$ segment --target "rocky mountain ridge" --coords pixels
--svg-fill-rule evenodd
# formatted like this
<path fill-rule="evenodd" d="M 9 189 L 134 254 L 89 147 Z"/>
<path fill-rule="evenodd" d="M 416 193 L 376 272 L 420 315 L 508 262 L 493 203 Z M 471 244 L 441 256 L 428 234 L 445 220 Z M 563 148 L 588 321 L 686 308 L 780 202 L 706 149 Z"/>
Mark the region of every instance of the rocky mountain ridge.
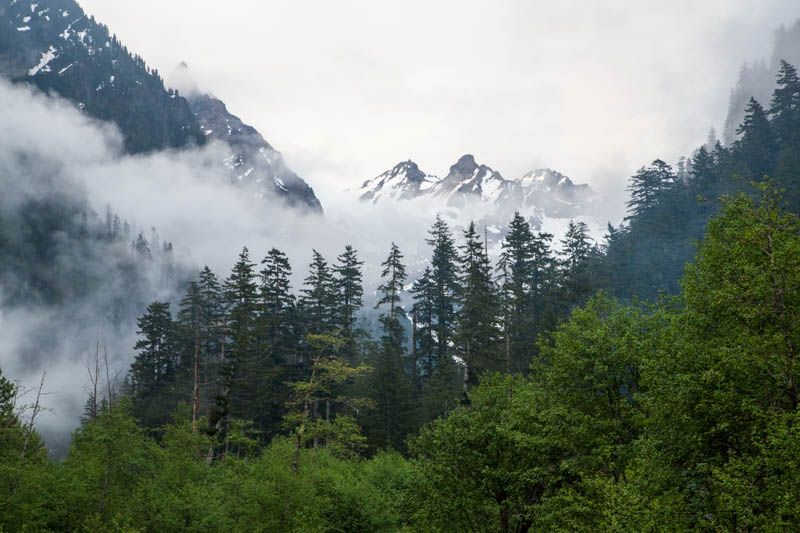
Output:
<path fill-rule="evenodd" d="M 130 52 L 107 27 L 86 14 L 74 0 L 0 0 L 0 75 L 14 83 L 25 83 L 72 101 L 86 114 L 99 120 L 113 122 L 122 134 L 125 153 L 134 154 L 170 149 L 184 149 L 217 141 L 226 145 L 230 155 L 219 162 L 221 176 L 246 189 L 258 198 L 276 200 L 320 214 L 323 208 L 308 184 L 288 168 L 281 155 L 255 130 L 230 113 L 222 101 L 202 93 L 191 99 L 166 86 L 158 71 L 148 67 L 143 58 Z"/>
<path fill-rule="evenodd" d="M 575 184 L 571 178 L 551 169 L 540 169 L 531 171 L 516 179 L 506 179 L 497 171 L 486 165 L 477 163 L 473 155 L 467 153 L 451 166 L 446 176 L 442 178 L 421 171 L 416 163 L 410 160 L 401 163 L 372 179 L 365 181 L 357 191 L 360 200 L 375 203 L 387 200 L 404 201 L 423 199 L 433 199 L 444 208 L 462 209 L 478 206 L 493 214 L 510 213 L 517 211 L 535 211 L 538 215 L 557 218 L 567 218 L 586 214 L 592 207 L 594 193 L 588 184 Z"/>

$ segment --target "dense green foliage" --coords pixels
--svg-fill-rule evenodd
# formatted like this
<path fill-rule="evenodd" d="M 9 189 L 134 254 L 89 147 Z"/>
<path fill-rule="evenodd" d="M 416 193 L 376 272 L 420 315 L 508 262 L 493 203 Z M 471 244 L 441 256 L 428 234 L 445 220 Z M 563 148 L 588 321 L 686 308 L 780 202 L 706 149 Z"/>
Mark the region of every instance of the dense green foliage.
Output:
<path fill-rule="evenodd" d="M 800 523 L 796 502 L 800 495 L 798 413 L 800 290 L 800 217 L 783 209 L 781 196 L 765 181 L 756 195 L 727 196 L 684 276 L 680 295 L 655 305 L 626 305 L 600 292 L 541 339 L 527 375 L 487 373 L 469 391 L 469 400 L 421 429 L 410 441 L 406 458 L 393 451 L 364 455 L 360 430 L 344 409 L 370 410 L 370 400 L 345 394 L 346 383 L 367 371 L 349 366 L 339 354 L 345 341 L 332 334 L 307 336 L 310 376 L 293 384 L 285 420 L 291 432 L 262 445 L 241 421 L 230 418 L 225 432 L 204 431 L 192 423 L 190 410 L 182 406 L 155 436 L 147 433 L 132 415 L 136 404 L 125 398 L 103 407 L 75 433 L 69 455 L 59 464 L 44 459 L 39 441 L 24 445 L 26 437 L 36 437 L 18 417 L 13 385 L 0 379 L 0 411 L 3 433 L 0 500 L 3 530 L 86 531 L 589 531 L 793 531 Z M 402 256 L 394 246 L 385 264 L 383 358 L 398 351 L 393 322 L 396 289 L 402 286 Z M 156 302 L 142 321 L 141 361 L 157 359 L 164 307 Z M 315 417 L 313 405 L 326 398 L 341 407 L 340 416 Z M 247 264 L 244 253 L 232 276 L 233 280 Z M 381 439 L 392 444 L 395 438 L 381 432 Z"/>
<path fill-rule="evenodd" d="M 751 99 L 736 143 L 702 147 L 677 171 L 659 159 L 632 176 L 627 224 L 610 230 L 602 246 L 592 242 L 584 225 L 572 222 L 556 250 L 550 234 L 535 234 L 520 215 L 512 219 L 496 266 L 473 224 L 456 240 L 439 217 L 430 231 L 431 262 L 411 287 L 412 303 L 403 307 L 407 278 L 402 252 L 392 243 L 378 291 L 381 337 L 374 340 L 357 324 L 364 297 L 359 254 L 349 245 L 332 265 L 316 250 L 299 296 L 292 292 L 290 260 L 279 249 L 268 250 L 259 267 L 245 247 L 227 278 L 220 279 L 207 267 L 188 283 L 175 314 L 167 302 L 152 302 L 138 321 L 137 353 L 120 395 L 93 386 L 85 419 L 62 462 L 50 461 L 33 427 L 39 404 L 23 406 L 15 386 L 0 376 L 0 530 L 9 531 L 794 531 L 800 526 L 800 418 L 800 224 L 797 194 L 800 176 L 800 82 L 794 67 L 784 62 L 769 109 Z M 168 257 L 172 249 L 132 235 L 109 213 L 105 226 L 68 203 L 68 246 L 102 240 L 104 251 L 123 247 L 133 266 Z M 49 229 L 31 242 L 46 257 Z M 0 234 L 0 242 L 23 242 L 17 235 Z M 18 210 L 14 217 L 42 216 Z M 706 231 L 698 247 L 691 241 Z"/>
<path fill-rule="evenodd" d="M 708 218 L 720 210 L 719 196 L 736 192 L 750 193 L 749 181 L 759 181 L 766 175 L 772 176 L 776 186 L 785 190 L 785 198 L 791 211 L 800 213 L 800 106 L 800 83 L 794 67 L 783 60 L 777 78 L 777 86 L 769 103 L 762 104 L 750 97 L 743 121 L 737 130 L 738 138 L 726 147 L 715 139 L 697 150 L 690 158 L 682 160 L 677 171 L 660 159 L 639 170 L 631 179 L 628 224 L 608 230 L 606 253 L 598 265 L 599 287 L 604 287 L 620 298 L 655 298 L 662 291 L 677 293 L 684 266 L 694 253 L 694 242 L 701 238 Z"/>

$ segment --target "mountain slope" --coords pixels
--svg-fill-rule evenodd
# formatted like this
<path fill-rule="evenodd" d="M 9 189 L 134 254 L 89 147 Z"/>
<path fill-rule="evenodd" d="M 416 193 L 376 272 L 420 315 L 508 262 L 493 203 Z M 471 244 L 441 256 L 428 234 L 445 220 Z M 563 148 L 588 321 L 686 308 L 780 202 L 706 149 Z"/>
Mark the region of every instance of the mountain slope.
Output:
<path fill-rule="evenodd" d="M 242 122 L 240 118 L 230 113 L 223 101 L 199 92 L 188 96 L 188 102 L 200 125 L 204 134 L 209 141 L 219 141 L 228 145 L 232 153 L 225 161 L 225 166 L 229 170 L 231 179 L 251 191 L 259 198 L 280 198 L 286 205 L 307 209 L 316 213 L 322 213 L 322 207 L 312 188 L 286 165 L 282 155 L 269 144 L 256 129 Z"/>
<path fill-rule="evenodd" d="M 173 89 L 167 89 L 158 71 L 151 70 L 140 56 L 131 54 L 107 28 L 87 15 L 74 0 L 0 0 L 0 75 L 18 83 L 29 83 L 75 102 L 82 111 L 99 120 L 115 122 L 123 137 L 125 151 L 131 154 L 206 144 L 210 140 L 225 143 L 232 153 L 220 165 L 220 172 L 259 198 L 277 199 L 288 205 L 322 213 L 321 205 L 309 185 L 287 167 L 280 153 L 270 146 L 257 131 L 229 113 L 224 103 L 212 97 L 200 94 L 189 100 Z"/>
<path fill-rule="evenodd" d="M 136 153 L 167 148 L 175 148 L 205 141 L 197 121 L 185 100 L 165 88 L 158 73 L 149 69 L 142 58 L 132 55 L 105 27 L 86 15 L 74 0 L 40 0 L 36 2 L 17 0 L 3 0 L 0 9 L 0 73 L 13 81 L 32 83 L 44 91 L 50 91 L 74 101 L 92 117 L 115 122 L 123 135 L 126 152 Z"/>
<path fill-rule="evenodd" d="M 373 179 L 365 181 L 359 191 L 359 198 L 363 201 L 377 202 L 383 198 L 389 198 L 399 200 L 407 200 L 415 198 L 427 192 L 433 184 L 437 182 L 438 178 L 426 174 L 420 170 L 416 163 L 409 160 L 397 164 L 394 168 L 390 169 Z"/>

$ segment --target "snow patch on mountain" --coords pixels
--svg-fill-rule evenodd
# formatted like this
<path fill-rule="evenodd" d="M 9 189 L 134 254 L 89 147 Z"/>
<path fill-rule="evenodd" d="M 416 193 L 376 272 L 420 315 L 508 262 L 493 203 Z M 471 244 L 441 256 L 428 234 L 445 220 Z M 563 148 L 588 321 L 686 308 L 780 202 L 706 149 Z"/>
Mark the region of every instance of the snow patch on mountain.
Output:
<path fill-rule="evenodd" d="M 435 198 L 442 207 L 464 210 L 467 206 L 485 213 L 512 212 L 519 210 L 539 210 L 546 216 L 573 217 L 591 211 L 594 194 L 587 184 L 575 184 L 569 177 L 550 169 L 540 169 L 529 172 L 517 179 L 506 179 L 497 171 L 486 165 L 478 164 L 472 154 L 466 154 L 450 167 L 448 174 L 443 179 L 424 172 L 412 161 L 405 161 L 372 179 L 364 182 L 357 192 L 360 200 L 375 203 L 387 200 L 418 200 L 422 198 Z"/>
<path fill-rule="evenodd" d="M 194 80 L 186 63 L 182 61 L 169 78 L 169 84 L 186 98 L 192 111 L 198 120 L 202 131 L 208 141 L 226 144 L 231 154 L 222 162 L 230 174 L 231 181 L 251 192 L 257 198 L 278 198 L 288 205 L 308 210 L 315 213 L 322 213 L 322 207 L 313 190 L 305 181 L 288 168 L 281 153 L 271 146 L 255 128 L 246 124 L 238 117 L 229 112 L 225 103 L 212 95 L 203 93 Z"/>
<path fill-rule="evenodd" d="M 605 226 L 595 215 L 596 196 L 588 185 L 575 183 L 567 176 L 551 169 L 539 169 L 528 172 L 516 179 L 506 179 L 497 171 L 486 165 L 479 164 L 471 154 L 466 154 L 457 161 L 443 178 L 421 171 L 416 163 L 410 160 L 399 163 L 393 168 L 363 183 L 356 193 L 361 201 L 376 204 L 399 203 L 429 213 L 439 213 L 449 219 L 455 228 L 463 228 L 472 220 L 485 231 L 490 247 L 496 247 L 505 236 L 507 225 L 514 212 L 520 212 L 536 230 L 552 233 L 560 239 L 570 220 L 586 222 L 595 238 L 599 238 Z"/>
<path fill-rule="evenodd" d="M 41 58 L 38 64 L 30 69 L 28 72 L 28 76 L 35 76 L 39 71 L 50 72 L 48 65 L 51 61 L 57 57 L 56 49 L 51 45 L 50 48 L 44 52 L 42 52 Z"/>

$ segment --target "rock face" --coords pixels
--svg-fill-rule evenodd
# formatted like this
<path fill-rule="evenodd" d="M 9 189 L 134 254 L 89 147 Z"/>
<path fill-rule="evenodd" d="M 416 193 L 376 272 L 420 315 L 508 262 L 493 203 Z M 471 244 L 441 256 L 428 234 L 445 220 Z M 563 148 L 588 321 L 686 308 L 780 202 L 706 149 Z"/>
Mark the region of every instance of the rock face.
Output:
<path fill-rule="evenodd" d="M 320 214 L 323 208 L 309 185 L 287 167 L 280 153 L 270 146 L 256 130 L 228 112 L 224 102 L 196 91 L 187 99 L 179 91 L 167 88 L 158 72 L 149 68 L 141 57 L 133 54 L 103 25 L 88 17 L 74 0 L 0 0 L 0 76 L 16 83 L 28 83 L 72 101 L 85 113 L 100 120 L 114 122 L 122 134 L 125 152 L 132 154 L 168 149 L 181 149 L 218 141 L 229 146 L 230 156 L 220 163 L 220 173 L 260 198 L 276 200 Z"/>
<path fill-rule="evenodd" d="M 408 200 L 416 198 L 426 193 L 439 179 L 434 176 L 427 175 L 418 168 L 417 164 L 409 160 L 398 164 L 393 168 L 370 180 L 365 181 L 360 190 L 360 200 L 376 202 L 384 198 L 389 198 L 399 200 Z"/>
<path fill-rule="evenodd" d="M 590 209 L 593 192 L 587 184 L 575 184 L 569 177 L 550 169 L 541 169 L 529 172 L 517 179 L 506 179 L 498 172 L 486 165 L 478 164 L 472 155 L 466 154 L 451 166 L 447 175 L 443 179 L 422 172 L 413 161 L 403 162 L 373 179 L 365 181 L 358 191 L 359 200 L 376 203 L 387 199 L 405 201 L 424 198 L 433 199 L 443 207 L 462 209 L 475 206 L 482 207 L 486 214 L 496 214 L 511 213 L 516 210 L 534 212 L 538 215 L 556 218 L 567 218 L 585 214 Z"/>
<path fill-rule="evenodd" d="M 278 198 L 291 207 L 307 209 L 315 213 L 322 213 L 322 206 L 309 185 L 286 166 L 282 155 L 269 144 L 257 130 L 241 121 L 238 117 L 229 113 L 224 102 L 207 94 L 197 93 L 188 97 L 189 105 L 199 122 L 206 139 L 226 143 L 230 148 L 231 154 L 224 162 L 232 181 L 250 190 L 260 198 Z"/>

